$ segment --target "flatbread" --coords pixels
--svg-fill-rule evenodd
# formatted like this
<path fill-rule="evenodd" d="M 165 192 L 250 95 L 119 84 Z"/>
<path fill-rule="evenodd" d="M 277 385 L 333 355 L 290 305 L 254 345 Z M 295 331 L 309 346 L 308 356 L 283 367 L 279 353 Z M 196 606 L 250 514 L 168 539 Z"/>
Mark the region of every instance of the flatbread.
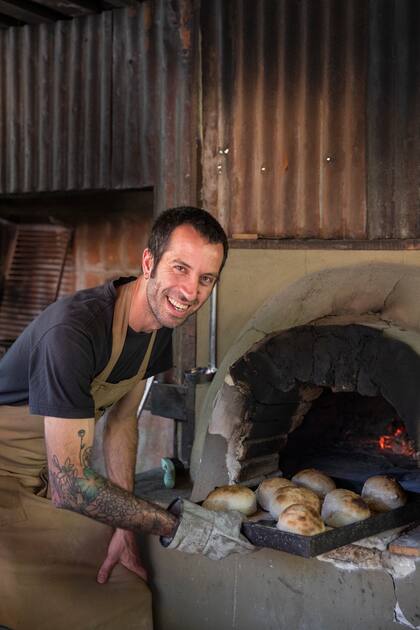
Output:
<path fill-rule="evenodd" d="M 319 470 L 311 468 L 300 471 L 292 477 L 292 482 L 298 486 L 305 487 L 311 490 L 321 498 L 323 499 L 327 494 L 336 488 L 335 482 L 328 476 Z"/>
<path fill-rule="evenodd" d="M 403 506 L 407 501 L 407 495 L 401 486 L 397 481 L 390 477 L 382 475 L 378 475 L 369 478 L 364 484 L 361 495 L 363 499 L 371 509 L 380 512 L 386 512 Z"/>
<path fill-rule="evenodd" d="M 336 489 L 327 494 L 322 507 L 321 516 L 325 523 L 332 527 L 339 527 L 361 521 L 372 516 L 368 506 L 358 494 L 352 491 L 344 489 Z"/>
<path fill-rule="evenodd" d="M 215 511 L 225 511 L 236 510 L 248 516 L 254 514 L 257 510 L 257 505 L 255 493 L 250 489 L 244 486 L 234 485 L 222 486 L 212 491 L 205 500 L 202 505 L 204 508 Z"/>
<path fill-rule="evenodd" d="M 292 487 L 293 483 L 289 480 L 281 477 L 276 477 L 274 478 L 266 479 L 262 481 L 257 489 L 256 494 L 258 503 L 263 509 L 268 511 L 270 502 L 273 497 L 277 491 L 285 487 Z"/>
<path fill-rule="evenodd" d="M 287 487 L 278 491 L 270 501 L 269 510 L 273 518 L 278 518 L 283 511 L 291 505 L 296 504 L 303 504 L 313 509 L 316 513 L 320 513 L 321 502 L 318 496 L 310 490 L 305 488 L 291 487 Z"/>
<path fill-rule="evenodd" d="M 324 532 L 326 528 L 320 516 L 313 509 L 306 505 L 302 504 L 293 504 L 284 510 L 280 515 L 276 526 L 279 530 L 307 536 L 315 535 Z"/>

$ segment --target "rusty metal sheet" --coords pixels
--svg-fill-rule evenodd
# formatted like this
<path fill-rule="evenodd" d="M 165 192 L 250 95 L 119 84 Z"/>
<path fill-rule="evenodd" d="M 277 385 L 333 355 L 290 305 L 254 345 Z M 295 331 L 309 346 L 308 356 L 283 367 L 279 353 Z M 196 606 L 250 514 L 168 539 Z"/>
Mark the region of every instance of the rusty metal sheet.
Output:
<path fill-rule="evenodd" d="M 0 78 L 0 193 L 82 190 L 155 186 L 155 213 L 171 205 L 197 203 L 198 107 L 198 3 L 190 0 L 169 3 L 161 1 L 138 3 L 138 8 L 129 8 L 37 27 L 11 28 L 0 34 L 0 62 L 5 71 Z"/>
<path fill-rule="evenodd" d="M 362 42 L 365 17 L 361 3 L 307 2 L 257 2 L 213 3 L 218 8 L 204 13 L 202 26 L 203 38 L 204 164 L 204 197 L 211 208 L 218 212 L 230 232 L 256 232 L 269 236 L 338 238 L 364 235 L 365 217 L 363 143 L 363 97 L 355 95 L 354 85 L 355 77 L 362 81 L 365 71 L 365 47 Z M 345 74 L 350 75 L 350 81 L 344 81 Z"/>
<path fill-rule="evenodd" d="M 198 105 L 199 100 L 198 85 L 198 3 L 190 0 L 181 0 L 171 3 L 160 0 L 154 2 L 145 2 L 136 10 L 114 11 L 113 60 L 113 130 L 112 134 L 113 150 L 113 162 L 112 179 L 114 187 L 155 186 L 155 209 L 156 215 L 165 208 L 174 205 L 197 203 Z"/>
<path fill-rule="evenodd" d="M 178 0 L 174 2 L 156 0 L 153 4 L 154 9 L 153 32 L 153 46 L 156 68 L 155 75 L 152 80 L 152 92 L 149 96 L 154 104 L 153 117 L 155 125 L 155 210 L 156 214 L 171 206 L 197 204 L 199 185 L 198 159 L 199 99 L 199 8 L 200 4 L 198 0 Z"/>
<path fill-rule="evenodd" d="M 369 238 L 413 238 L 420 235 L 420 52 L 420 3 L 416 0 L 370 0 L 369 7 L 370 42 L 369 49 L 370 66 L 368 102 L 369 135 L 368 172 Z"/>
<path fill-rule="evenodd" d="M 367 58 L 367 5 L 364 1 L 342 2 L 331 0 L 291 2 L 287 0 L 243 1 L 239 0 L 229 3 L 218 1 L 202 4 L 203 112 L 204 138 L 203 157 L 203 196 L 205 203 L 221 220 L 230 233 L 256 233 L 267 236 L 309 238 L 364 238 L 366 233 L 365 164 L 365 93 Z"/>
<path fill-rule="evenodd" d="M 154 175 L 154 152 L 155 130 L 157 110 L 154 106 L 154 86 L 159 67 L 153 49 L 153 28 L 154 12 L 151 2 L 146 2 L 136 11 L 119 11 L 114 13 L 113 46 L 112 143 L 113 149 L 112 172 L 112 187 L 133 188 L 153 185 Z"/>
<path fill-rule="evenodd" d="M 32 27 L 10 28 L 0 33 L 0 64 L 3 69 L 0 80 L 0 193 L 78 190 L 108 188 L 110 184 L 110 130 L 111 50 L 109 45 L 112 28 L 110 11 L 100 15 Z"/>

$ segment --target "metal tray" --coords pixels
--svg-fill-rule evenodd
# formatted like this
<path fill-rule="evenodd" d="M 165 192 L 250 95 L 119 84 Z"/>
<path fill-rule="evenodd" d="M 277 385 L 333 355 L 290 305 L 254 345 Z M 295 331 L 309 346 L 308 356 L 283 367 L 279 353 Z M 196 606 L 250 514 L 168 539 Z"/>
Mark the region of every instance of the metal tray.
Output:
<path fill-rule="evenodd" d="M 279 531 L 275 526 L 277 521 L 245 522 L 242 526 L 242 532 L 254 546 L 272 548 L 278 550 L 305 557 L 313 557 L 373 535 L 420 520 L 420 495 L 409 495 L 409 500 L 405 506 L 385 513 L 378 514 L 357 523 L 338 528 L 334 528 L 323 533 L 312 536 L 306 536 Z"/>

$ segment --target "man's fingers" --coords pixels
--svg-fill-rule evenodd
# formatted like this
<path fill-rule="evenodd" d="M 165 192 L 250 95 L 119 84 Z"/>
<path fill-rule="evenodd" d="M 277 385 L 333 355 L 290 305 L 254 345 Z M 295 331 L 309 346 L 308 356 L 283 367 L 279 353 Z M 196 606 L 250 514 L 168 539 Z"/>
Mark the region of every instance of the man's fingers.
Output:
<path fill-rule="evenodd" d="M 97 582 L 103 584 L 107 582 L 113 569 L 117 563 L 117 560 L 111 560 L 108 556 L 101 566 L 98 572 L 97 577 Z"/>
<path fill-rule="evenodd" d="M 146 570 L 141 564 L 124 561 L 123 559 L 117 560 L 113 560 L 107 557 L 104 562 L 101 566 L 99 570 L 97 576 L 97 582 L 103 584 L 107 582 L 115 566 L 119 562 L 129 570 L 134 573 L 139 577 L 146 582 L 148 581 L 148 575 Z"/>

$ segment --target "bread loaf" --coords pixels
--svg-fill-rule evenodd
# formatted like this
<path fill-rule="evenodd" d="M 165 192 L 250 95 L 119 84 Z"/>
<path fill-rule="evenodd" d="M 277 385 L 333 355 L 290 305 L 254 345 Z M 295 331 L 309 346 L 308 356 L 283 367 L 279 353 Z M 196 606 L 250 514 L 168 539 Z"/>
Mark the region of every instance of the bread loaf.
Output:
<path fill-rule="evenodd" d="M 371 509 L 380 512 L 389 511 L 405 505 L 407 499 L 407 495 L 399 483 L 395 480 L 387 476 L 377 475 L 369 478 L 364 484 L 361 495 L 363 499 Z"/>
<path fill-rule="evenodd" d="M 336 489 L 327 494 L 322 507 L 321 516 L 326 524 L 333 527 L 339 527 L 354 523 L 368 518 L 371 514 L 370 509 L 360 496 L 353 491 L 342 489 Z"/>
<path fill-rule="evenodd" d="M 258 503 L 263 509 L 268 511 L 270 502 L 273 497 L 277 491 L 285 487 L 291 487 L 293 486 L 292 482 L 287 479 L 280 477 L 276 477 L 274 478 L 266 479 L 262 481 L 257 489 L 256 494 Z"/>
<path fill-rule="evenodd" d="M 236 510 L 248 516 L 254 514 L 257 510 L 257 506 L 255 493 L 247 487 L 234 485 L 222 486 L 212 491 L 205 500 L 202 505 L 204 508 L 215 511 L 223 511 Z"/>
<path fill-rule="evenodd" d="M 296 504 L 303 504 L 313 509 L 316 513 L 320 513 L 321 502 L 318 496 L 310 490 L 303 488 L 293 487 L 286 487 L 276 492 L 276 493 L 270 501 L 269 510 L 273 518 L 278 518 L 283 511 L 291 505 Z"/>
<path fill-rule="evenodd" d="M 319 515 L 311 508 L 305 504 L 293 504 L 284 510 L 280 515 L 276 527 L 282 531 L 309 536 L 318 534 L 325 531 L 325 526 Z"/>
<path fill-rule="evenodd" d="M 322 472 L 312 468 L 311 468 L 300 471 L 292 477 L 292 482 L 298 486 L 305 487 L 311 490 L 321 498 L 323 498 L 330 492 L 336 488 L 335 482 L 328 476 Z"/>

